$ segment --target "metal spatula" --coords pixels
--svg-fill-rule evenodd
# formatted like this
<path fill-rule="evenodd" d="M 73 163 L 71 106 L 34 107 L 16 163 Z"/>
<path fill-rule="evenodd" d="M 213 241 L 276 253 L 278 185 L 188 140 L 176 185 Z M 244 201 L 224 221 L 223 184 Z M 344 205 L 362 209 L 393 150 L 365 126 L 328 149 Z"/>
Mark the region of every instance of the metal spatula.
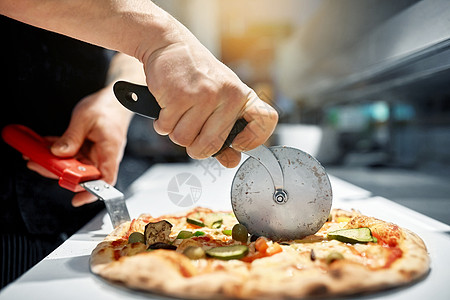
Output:
<path fill-rule="evenodd" d="M 56 156 L 51 153 L 49 144 L 45 139 L 29 128 L 22 125 L 12 124 L 3 128 L 2 132 L 2 136 L 5 142 L 29 158 L 59 177 L 59 186 L 75 192 L 86 190 L 98 197 L 100 200 L 104 201 L 105 205 L 114 227 L 116 227 L 123 222 L 130 220 L 123 194 L 112 186 L 101 180 L 101 174 L 99 170 L 92 165 L 84 164 L 74 158 L 61 158 Z"/>

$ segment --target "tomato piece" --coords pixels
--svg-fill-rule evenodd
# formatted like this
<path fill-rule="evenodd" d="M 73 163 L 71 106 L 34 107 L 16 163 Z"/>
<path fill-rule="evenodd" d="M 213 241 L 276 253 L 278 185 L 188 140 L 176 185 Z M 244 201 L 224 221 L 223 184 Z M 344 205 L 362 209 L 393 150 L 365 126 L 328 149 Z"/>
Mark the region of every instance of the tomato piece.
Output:
<path fill-rule="evenodd" d="M 255 248 L 258 252 L 262 253 L 266 253 L 267 249 L 268 249 L 268 245 L 265 239 L 266 238 L 260 237 L 255 241 Z"/>
<path fill-rule="evenodd" d="M 274 242 L 267 250 L 267 254 L 270 256 L 274 255 L 274 254 L 282 252 L 282 248 L 278 243 Z"/>

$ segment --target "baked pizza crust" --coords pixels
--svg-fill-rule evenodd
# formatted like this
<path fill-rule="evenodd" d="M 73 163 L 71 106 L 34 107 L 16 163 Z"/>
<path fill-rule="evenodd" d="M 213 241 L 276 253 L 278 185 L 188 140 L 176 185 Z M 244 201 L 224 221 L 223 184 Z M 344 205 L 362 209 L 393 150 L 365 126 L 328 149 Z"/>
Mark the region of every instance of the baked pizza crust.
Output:
<path fill-rule="evenodd" d="M 347 259 L 337 260 L 326 266 L 318 259 L 313 262 L 308 251 L 297 251 L 296 247 L 284 245 L 282 252 L 272 256 L 254 260 L 251 264 L 240 260 L 224 261 L 210 258 L 206 259 L 191 260 L 178 251 L 158 250 L 140 253 L 130 256 L 121 256 L 132 252 L 135 244 L 128 244 L 123 237 L 136 229 L 143 228 L 149 218 L 122 224 L 94 249 L 91 258 L 91 268 L 92 272 L 114 282 L 121 283 L 128 287 L 176 297 L 202 299 L 212 298 L 265 299 L 301 298 L 305 297 L 346 295 L 381 290 L 410 283 L 424 276 L 429 270 L 429 258 L 425 244 L 415 233 L 392 224 L 361 215 L 356 212 L 349 212 L 334 210 L 333 219 L 342 216 L 352 219 L 344 226 L 348 228 L 368 227 L 379 236 L 383 243 L 397 243 L 395 247 L 401 249 L 401 257 L 395 260 L 388 267 L 373 269 Z M 299 248 L 314 247 L 320 254 L 321 243 L 299 244 Z M 340 247 L 343 243 L 331 240 L 326 247 Z M 389 239 L 396 236 L 395 241 Z"/>

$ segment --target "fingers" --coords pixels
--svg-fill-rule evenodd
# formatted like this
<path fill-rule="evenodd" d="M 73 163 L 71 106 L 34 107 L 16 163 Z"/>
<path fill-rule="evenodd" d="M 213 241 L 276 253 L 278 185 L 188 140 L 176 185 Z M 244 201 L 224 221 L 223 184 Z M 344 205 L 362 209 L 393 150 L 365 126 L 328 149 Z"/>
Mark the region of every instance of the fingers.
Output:
<path fill-rule="evenodd" d="M 102 175 L 102 180 L 103 180 L 112 185 L 116 184 L 118 171 L 120 163 L 123 153 L 122 141 L 115 141 L 113 137 L 110 137 L 111 140 L 107 139 L 102 139 L 104 140 L 98 142 L 95 148 L 95 160 Z"/>
<path fill-rule="evenodd" d="M 195 139 L 201 130 L 209 115 L 206 110 L 199 111 L 199 109 L 189 109 L 180 119 L 172 131 L 169 135 L 170 139 L 175 143 L 183 147 L 189 147 Z"/>
<path fill-rule="evenodd" d="M 166 135 L 170 134 L 173 130 L 178 121 L 181 117 L 183 113 L 184 112 L 180 109 L 176 110 L 169 110 L 166 108 L 162 108 L 159 114 L 159 118 L 158 119 L 154 121 L 153 125 L 156 132 L 161 135 Z"/>
<path fill-rule="evenodd" d="M 27 164 L 27 168 L 35 172 L 36 172 L 42 176 L 52 179 L 59 179 L 58 176 L 57 176 L 43 167 L 37 163 L 33 161 L 28 161 Z"/>
<path fill-rule="evenodd" d="M 97 200 L 97 197 L 93 195 L 86 191 L 84 192 L 80 192 L 76 194 L 75 195 L 72 199 L 72 206 L 77 207 L 79 207 L 86 204 L 94 202 Z"/>
<path fill-rule="evenodd" d="M 85 140 L 87 133 L 87 126 L 86 122 L 77 122 L 76 117 L 72 118 L 68 128 L 60 138 L 55 141 L 51 148 L 51 152 L 55 155 L 61 157 L 71 157 L 76 155 L 79 151 Z"/>
<path fill-rule="evenodd" d="M 243 152 L 254 148 L 266 142 L 273 132 L 278 120 L 278 114 L 272 107 L 263 101 L 252 91 L 248 95 L 248 99 L 241 110 L 231 109 L 232 110 L 218 109 L 209 116 L 198 135 L 192 144 L 186 146 L 188 154 L 193 158 L 202 159 L 210 156 L 217 152 L 222 146 L 230 131 L 234 124 L 236 116 L 244 118 L 248 123 L 241 133 L 238 134 L 233 141 L 232 146 L 235 151 L 228 150 L 216 158 L 225 166 L 233 167 L 239 163 L 240 157 L 236 151 Z"/>
<path fill-rule="evenodd" d="M 265 102 L 260 99 L 253 90 L 249 96 L 249 100 L 246 104 L 243 115 L 244 119 L 249 123 L 247 125 L 241 133 L 237 135 L 232 144 L 232 148 L 241 152 L 253 149 L 266 142 L 268 138 L 272 135 L 278 121 L 278 114 L 275 109 Z"/>
<path fill-rule="evenodd" d="M 232 168 L 236 167 L 239 163 L 241 158 L 241 153 L 231 148 L 224 149 L 221 153 L 214 157 L 225 167 L 228 168 Z"/>
<path fill-rule="evenodd" d="M 164 103 L 164 108 L 161 109 L 159 117 L 154 123 L 154 127 L 156 132 L 163 135 L 168 135 L 173 142 L 181 146 L 186 147 L 192 143 L 201 130 L 204 124 L 211 114 L 217 109 L 217 105 L 219 101 L 218 88 L 208 80 L 203 80 L 194 88 L 189 87 L 185 90 L 168 93 L 159 100 L 160 103 Z"/>
<path fill-rule="evenodd" d="M 230 117 L 226 118 L 223 114 L 219 112 L 209 116 L 208 120 L 204 123 L 202 129 L 191 144 L 185 148 L 189 156 L 195 159 L 203 159 L 211 156 L 218 152 L 222 147 L 230 131 L 234 124 L 234 117 Z"/>
<path fill-rule="evenodd" d="M 77 207 L 90 203 L 97 201 L 97 197 L 86 191 L 82 192 L 76 193 L 72 200 L 72 206 Z M 41 166 L 35 162 L 33 161 L 27 161 L 27 166 L 29 169 L 38 173 L 42 176 L 52 179 L 60 179 L 56 175 Z"/>

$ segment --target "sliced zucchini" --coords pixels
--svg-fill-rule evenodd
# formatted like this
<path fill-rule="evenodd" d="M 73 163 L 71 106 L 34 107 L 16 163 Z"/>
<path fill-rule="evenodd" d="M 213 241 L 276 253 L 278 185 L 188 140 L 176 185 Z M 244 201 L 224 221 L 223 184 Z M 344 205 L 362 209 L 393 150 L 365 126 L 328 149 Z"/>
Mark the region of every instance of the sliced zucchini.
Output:
<path fill-rule="evenodd" d="M 184 255 L 193 260 L 195 260 L 200 259 L 205 257 L 205 252 L 201 247 L 193 246 L 188 246 L 183 252 Z"/>
<path fill-rule="evenodd" d="M 201 218 L 206 226 L 213 229 L 217 229 L 221 227 L 223 223 L 224 217 L 226 217 L 226 214 L 222 213 L 207 213 L 202 216 L 202 218 Z"/>
<path fill-rule="evenodd" d="M 210 226 L 210 228 L 215 229 L 217 229 L 221 227 L 223 223 L 223 220 L 221 219 L 219 220 L 217 220 L 213 222 Z"/>
<path fill-rule="evenodd" d="M 227 230 L 223 230 L 222 232 L 224 235 L 231 236 L 232 234 L 232 230 L 230 229 L 225 229 Z"/>
<path fill-rule="evenodd" d="M 177 239 L 187 239 L 192 237 L 195 235 L 190 231 L 183 230 L 179 232 L 176 238 Z"/>
<path fill-rule="evenodd" d="M 187 218 L 187 223 L 200 227 L 206 227 L 206 225 L 202 222 L 201 221 L 189 218 Z"/>
<path fill-rule="evenodd" d="M 365 227 L 360 228 L 342 229 L 334 231 L 328 233 L 327 236 L 330 239 L 334 239 L 342 242 L 355 244 L 356 243 L 360 243 L 375 242 L 376 239 L 374 239 L 369 228 Z"/>
<path fill-rule="evenodd" d="M 249 249 L 247 246 L 243 245 L 233 245 L 229 246 L 217 247 L 206 250 L 206 254 L 211 257 L 224 260 L 239 259 L 245 257 L 248 253 Z"/>

